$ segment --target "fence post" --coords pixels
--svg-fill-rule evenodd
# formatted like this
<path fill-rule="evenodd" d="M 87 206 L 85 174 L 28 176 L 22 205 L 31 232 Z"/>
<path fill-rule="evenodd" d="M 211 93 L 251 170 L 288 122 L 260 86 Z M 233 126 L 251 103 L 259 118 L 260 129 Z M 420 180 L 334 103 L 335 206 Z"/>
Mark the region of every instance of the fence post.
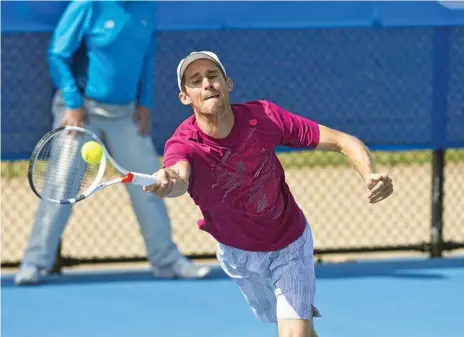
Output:
<path fill-rule="evenodd" d="M 443 252 L 443 190 L 445 175 L 444 177 L 445 155 L 445 150 L 440 149 L 433 151 L 432 168 L 432 215 L 431 242 L 430 253 L 431 257 L 441 257 Z"/>
<path fill-rule="evenodd" d="M 449 61 L 450 31 L 449 27 L 438 27 L 434 29 L 433 41 L 434 45 L 433 60 L 433 108 L 431 122 L 431 132 L 433 144 L 432 179 L 432 205 L 431 234 L 430 257 L 441 257 L 443 252 L 443 203 L 444 183 L 445 151 L 447 144 L 447 133 L 446 129 L 448 105 L 447 100 L 449 76 Z"/>

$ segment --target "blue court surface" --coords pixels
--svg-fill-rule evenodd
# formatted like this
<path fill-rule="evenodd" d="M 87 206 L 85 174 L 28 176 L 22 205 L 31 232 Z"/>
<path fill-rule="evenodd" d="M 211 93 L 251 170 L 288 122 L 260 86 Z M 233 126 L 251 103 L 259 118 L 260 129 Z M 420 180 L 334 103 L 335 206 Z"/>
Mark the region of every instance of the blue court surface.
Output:
<path fill-rule="evenodd" d="M 12 275 L 2 275 L 2 337 L 228 337 L 268 337 L 277 336 L 275 325 L 262 323 L 255 319 L 238 289 L 218 268 L 209 279 L 194 281 L 176 280 L 167 281 L 156 280 L 146 271 L 108 272 L 69 272 L 40 286 L 30 287 L 15 287 Z M 318 265 L 316 271 L 318 280 L 316 303 L 323 316 L 315 322 L 320 337 L 464 337 L 464 257 L 435 260 L 424 259 L 324 264 Z"/>

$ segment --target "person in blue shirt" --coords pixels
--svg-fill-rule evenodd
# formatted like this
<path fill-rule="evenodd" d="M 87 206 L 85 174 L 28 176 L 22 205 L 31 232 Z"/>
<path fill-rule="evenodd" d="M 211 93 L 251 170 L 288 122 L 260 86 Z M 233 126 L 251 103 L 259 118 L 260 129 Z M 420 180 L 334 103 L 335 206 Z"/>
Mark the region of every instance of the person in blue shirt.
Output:
<path fill-rule="evenodd" d="M 51 77 L 58 90 L 52 104 L 54 127 L 64 125 L 85 127 L 102 137 L 113 156 L 120 165 L 132 171 L 151 173 L 159 168 L 159 159 L 150 136 L 154 65 L 155 31 L 155 6 L 154 2 L 112 1 L 74 1 L 68 5 L 56 27 L 48 51 L 48 59 Z M 128 190 L 143 236 L 154 275 L 165 278 L 202 278 L 210 271 L 208 267 L 195 265 L 181 254 L 172 239 L 170 220 L 164 202 L 157 197 L 148 195 L 138 186 L 127 186 Z M 17 284 L 38 284 L 52 269 L 61 237 L 72 211 L 71 206 L 54 204 L 41 200 L 25 254 L 15 279 Z"/>

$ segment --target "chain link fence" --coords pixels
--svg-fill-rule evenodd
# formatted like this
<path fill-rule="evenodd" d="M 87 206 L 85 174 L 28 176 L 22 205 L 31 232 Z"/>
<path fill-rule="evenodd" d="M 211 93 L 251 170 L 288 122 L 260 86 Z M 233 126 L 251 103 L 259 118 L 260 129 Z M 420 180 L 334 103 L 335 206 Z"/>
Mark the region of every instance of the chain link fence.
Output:
<path fill-rule="evenodd" d="M 389 172 L 395 182 L 395 193 L 393 197 L 375 205 L 371 205 L 366 202 L 364 187 L 357 174 L 341 156 L 308 152 L 288 153 L 279 154 L 286 171 L 288 183 L 298 203 L 310 220 L 314 235 L 317 251 L 322 252 L 366 251 L 425 249 L 431 238 L 432 172 L 432 154 L 427 151 L 414 152 L 374 152 L 380 170 Z M 132 208 L 124 187 L 117 186 L 100 192 L 84 202 L 77 204 L 63 238 L 62 255 L 80 260 L 120 260 L 137 258 L 142 259 L 145 255 L 145 249 Z M 19 163 L 3 163 L 2 168 L 2 263 L 15 263 L 20 259 L 28 238 L 37 204 L 36 196 L 30 191 L 26 178 L 11 172 L 19 169 Z M 464 243 L 464 201 L 462 194 L 464 163 L 464 150 L 450 150 L 446 156 L 444 195 L 444 240 Z M 202 215 L 187 195 L 175 200 L 166 200 L 172 222 L 175 241 L 185 254 L 198 256 L 214 254 L 215 244 L 211 237 L 197 229 L 196 222 Z"/>
<path fill-rule="evenodd" d="M 432 112 L 440 109 L 433 96 L 437 88 L 434 61 L 434 28 L 416 28 L 368 29 L 351 29 L 159 32 L 155 77 L 154 141 L 159 151 L 163 149 L 164 141 L 190 112 L 177 101 L 175 70 L 179 59 L 191 51 L 208 49 L 216 51 L 222 59 L 235 83 L 232 100 L 269 99 L 296 113 L 300 113 L 328 125 L 357 135 L 368 143 L 378 146 L 398 146 L 394 151 L 374 151 L 379 170 L 388 172 L 394 179 L 395 195 L 380 204 L 368 205 L 363 184 L 354 169 L 340 155 L 305 151 L 279 153 L 279 157 L 286 169 L 287 181 L 298 203 L 310 220 L 318 252 L 332 253 L 357 251 L 410 250 L 429 251 L 432 244 L 432 214 L 434 175 L 433 155 L 431 151 L 411 151 L 406 148 L 425 147 L 433 143 L 435 128 L 444 127 L 449 144 L 463 144 L 464 138 L 459 122 L 463 120 L 464 52 L 464 28 L 450 29 L 447 57 L 450 69 L 447 84 L 446 125 L 437 125 Z M 2 35 L 2 153 L 8 150 L 11 159 L 21 159 L 51 126 L 50 101 L 53 94 L 45 61 L 49 33 L 11 33 Z M 76 260 L 130 260 L 145 259 L 145 249 L 129 199 L 123 187 L 118 186 L 107 189 L 76 205 L 63 237 L 61 255 Z M 20 261 L 31 229 L 38 201 L 29 188 L 26 176 L 27 161 L 2 162 L 1 206 L 2 236 L 2 265 L 14 265 Z M 464 149 L 448 149 L 444 157 L 443 206 L 437 210 L 443 215 L 442 248 L 464 247 Z M 209 256 L 214 255 L 215 243 L 209 235 L 198 230 L 196 223 L 202 214 L 187 195 L 177 199 L 166 201 L 172 222 L 174 238 L 183 253 L 195 256 Z"/>
<path fill-rule="evenodd" d="M 464 173 L 463 158 L 464 150 L 456 151 L 448 152 L 445 158 L 445 166 L 444 175 L 445 179 L 444 188 L 444 211 L 443 215 L 444 221 L 443 236 L 444 242 L 464 243 L 464 220 L 461 216 L 464 209 Z"/>

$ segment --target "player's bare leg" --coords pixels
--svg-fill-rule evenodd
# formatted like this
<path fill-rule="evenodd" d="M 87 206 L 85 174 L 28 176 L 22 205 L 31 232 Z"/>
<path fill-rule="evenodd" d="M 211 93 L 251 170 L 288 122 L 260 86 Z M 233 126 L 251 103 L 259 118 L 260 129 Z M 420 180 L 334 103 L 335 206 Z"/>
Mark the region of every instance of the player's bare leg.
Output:
<path fill-rule="evenodd" d="M 278 321 L 278 337 L 318 337 L 313 325 L 313 320 L 289 319 L 282 319 Z"/>

